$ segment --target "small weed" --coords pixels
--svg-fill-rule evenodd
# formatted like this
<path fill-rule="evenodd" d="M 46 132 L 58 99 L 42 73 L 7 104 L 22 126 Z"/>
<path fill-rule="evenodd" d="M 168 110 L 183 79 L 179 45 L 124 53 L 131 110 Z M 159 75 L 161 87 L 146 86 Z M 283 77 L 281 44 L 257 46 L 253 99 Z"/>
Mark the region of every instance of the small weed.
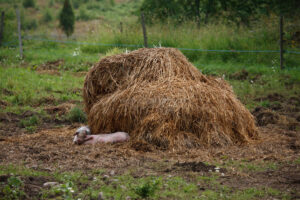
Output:
<path fill-rule="evenodd" d="M 12 177 L 8 178 L 7 183 L 2 190 L 2 192 L 4 195 L 4 199 L 10 200 L 11 199 L 20 199 L 24 198 L 25 194 L 23 190 L 23 184 L 22 180 L 15 176 L 10 176 Z"/>
<path fill-rule="evenodd" d="M 34 115 L 31 117 L 20 121 L 20 125 L 22 128 L 26 128 L 26 129 L 30 130 L 35 126 L 39 124 L 39 120 L 37 116 L 35 115 Z"/>
<path fill-rule="evenodd" d="M 208 199 L 212 200 L 217 199 L 215 200 L 220 199 L 220 196 L 218 192 L 211 190 L 204 190 L 206 191 L 202 192 L 201 197 L 204 199 Z"/>
<path fill-rule="evenodd" d="M 67 118 L 68 118 L 69 121 L 74 122 L 79 122 L 83 123 L 86 122 L 87 118 L 85 113 L 78 107 L 74 107 L 69 113 Z"/>
<path fill-rule="evenodd" d="M 270 102 L 266 100 L 267 101 L 262 101 L 261 104 L 262 107 L 269 108 L 271 104 L 270 103 Z"/>
<path fill-rule="evenodd" d="M 45 11 L 43 15 L 42 22 L 43 22 L 47 23 L 52 21 L 53 19 L 53 17 L 50 11 L 48 9 L 46 10 Z"/>
<path fill-rule="evenodd" d="M 135 188 L 134 190 L 137 195 L 142 198 L 145 198 L 152 197 L 159 188 L 160 182 L 160 180 L 158 179 L 154 179 L 152 180 L 148 180 L 144 183 L 143 183 Z"/>
<path fill-rule="evenodd" d="M 297 164 L 300 164 L 300 157 L 294 161 L 296 165 Z"/>
<path fill-rule="evenodd" d="M 120 54 L 125 52 L 127 50 L 121 49 L 116 47 L 116 48 L 111 49 L 106 52 L 105 56 L 108 56 Z"/>
<path fill-rule="evenodd" d="M 26 130 L 31 133 L 35 132 L 37 128 L 37 126 L 29 126 L 24 128 L 26 129 Z"/>

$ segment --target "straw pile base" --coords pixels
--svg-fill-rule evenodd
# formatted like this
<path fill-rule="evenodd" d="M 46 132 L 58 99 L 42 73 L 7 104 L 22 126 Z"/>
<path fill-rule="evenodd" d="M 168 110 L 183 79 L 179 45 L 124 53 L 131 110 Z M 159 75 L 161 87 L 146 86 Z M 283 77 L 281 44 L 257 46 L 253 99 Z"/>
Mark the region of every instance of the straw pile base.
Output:
<path fill-rule="evenodd" d="M 86 77 L 83 92 L 85 107 L 88 117 L 88 122 L 92 132 L 97 133 L 123 131 L 129 133 L 132 143 L 148 144 L 161 149 L 178 148 L 196 148 L 200 146 L 223 146 L 235 144 L 243 144 L 253 141 L 258 137 L 258 133 L 253 116 L 240 102 L 235 96 L 229 84 L 222 79 L 205 76 L 190 63 L 180 51 L 170 48 L 157 48 L 153 49 L 141 49 L 125 54 L 107 57 L 101 60 L 91 68 Z"/>

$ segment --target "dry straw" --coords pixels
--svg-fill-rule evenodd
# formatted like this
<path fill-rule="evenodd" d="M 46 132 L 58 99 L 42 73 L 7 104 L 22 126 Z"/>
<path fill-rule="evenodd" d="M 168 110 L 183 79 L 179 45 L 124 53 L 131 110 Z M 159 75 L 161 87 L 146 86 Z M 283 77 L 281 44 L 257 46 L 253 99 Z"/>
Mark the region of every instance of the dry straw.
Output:
<path fill-rule="evenodd" d="M 106 57 L 92 67 L 86 77 L 83 93 L 86 112 L 87 112 L 89 125 L 93 133 L 124 131 L 130 134 L 132 143 L 147 143 L 163 149 L 174 148 L 191 148 L 205 145 L 210 146 L 223 146 L 231 144 L 243 144 L 257 138 L 258 134 L 252 115 L 236 98 L 229 84 L 221 79 L 205 76 L 190 63 L 180 51 L 172 48 L 154 48 L 152 49 L 140 49 L 129 53 Z"/>

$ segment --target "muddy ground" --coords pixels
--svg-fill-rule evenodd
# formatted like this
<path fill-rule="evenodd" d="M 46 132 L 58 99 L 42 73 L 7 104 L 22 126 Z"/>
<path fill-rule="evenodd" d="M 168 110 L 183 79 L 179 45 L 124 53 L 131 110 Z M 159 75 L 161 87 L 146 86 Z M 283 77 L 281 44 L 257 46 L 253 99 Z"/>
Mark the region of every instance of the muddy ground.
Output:
<path fill-rule="evenodd" d="M 300 155 L 300 98 L 295 97 L 287 99 L 278 94 L 273 94 L 261 99 L 257 99 L 257 101 L 267 100 L 273 102 L 267 107 L 257 107 L 252 112 L 256 118 L 260 133 L 260 139 L 254 143 L 242 146 L 231 146 L 219 148 L 212 148 L 188 149 L 181 151 L 174 149 L 165 152 L 143 144 L 113 144 L 85 145 L 77 146 L 72 143 L 73 135 L 76 129 L 81 124 L 70 124 L 61 122 L 60 127 L 54 127 L 55 122 L 46 123 L 40 127 L 37 132 L 30 134 L 16 125 L 21 116 L 9 114 L 0 117 L 1 122 L 0 129 L 0 165 L 6 165 L 10 164 L 24 166 L 31 169 L 50 172 L 59 171 L 67 171 L 103 169 L 109 171 L 113 170 L 117 174 L 123 174 L 128 171 L 135 177 L 142 177 L 150 175 L 175 176 L 184 177 L 187 181 L 193 180 L 195 176 L 209 176 L 216 171 L 216 166 L 220 167 L 218 171 L 221 175 L 219 180 L 221 184 L 232 188 L 241 189 L 252 187 L 270 187 L 286 192 L 290 191 L 293 199 L 300 199 L 300 165 L 299 161 Z M 34 195 L 46 180 L 40 180 L 35 177 L 28 177 L 25 182 L 29 194 Z M 255 166 L 253 170 L 243 169 L 240 164 Z M 265 163 L 275 164 L 276 168 L 264 168 Z M 7 177 L 1 176 L 0 181 L 5 182 Z"/>

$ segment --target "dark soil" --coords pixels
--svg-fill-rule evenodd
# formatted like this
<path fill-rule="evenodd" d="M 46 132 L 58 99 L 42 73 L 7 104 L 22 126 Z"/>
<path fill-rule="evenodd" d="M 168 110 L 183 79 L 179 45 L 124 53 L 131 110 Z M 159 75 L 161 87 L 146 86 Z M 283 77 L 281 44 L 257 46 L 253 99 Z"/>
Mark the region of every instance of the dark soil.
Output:
<path fill-rule="evenodd" d="M 257 98 L 256 101 L 267 101 L 271 104 L 267 107 L 258 107 L 253 110 L 252 113 L 256 118 L 257 124 L 260 126 L 266 126 L 269 124 L 273 124 L 278 127 L 278 126 L 282 128 L 282 129 L 295 130 L 299 130 L 300 128 L 300 122 L 299 124 L 300 118 L 300 97 L 295 97 L 297 96 L 287 98 L 277 93 L 272 93 L 274 94 L 269 94 L 268 96 L 261 98 Z"/>
<path fill-rule="evenodd" d="M 246 80 L 248 78 L 249 74 L 244 68 L 243 70 L 236 72 L 230 75 L 229 76 L 230 79 L 241 80 Z"/>
<path fill-rule="evenodd" d="M 61 66 L 64 64 L 64 60 L 62 59 L 58 59 L 60 60 L 50 61 L 49 61 L 41 65 L 36 69 L 40 70 L 56 70 Z"/>
<path fill-rule="evenodd" d="M 226 170 L 225 168 L 220 168 L 216 166 L 212 165 L 209 165 L 202 162 L 184 162 L 182 163 L 175 163 L 172 167 L 171 169 L 167 169 L 166 172 L 177 171 L 185 171 L 202 172 L 219 172 L 223 173 L 227 171 Z"/>

